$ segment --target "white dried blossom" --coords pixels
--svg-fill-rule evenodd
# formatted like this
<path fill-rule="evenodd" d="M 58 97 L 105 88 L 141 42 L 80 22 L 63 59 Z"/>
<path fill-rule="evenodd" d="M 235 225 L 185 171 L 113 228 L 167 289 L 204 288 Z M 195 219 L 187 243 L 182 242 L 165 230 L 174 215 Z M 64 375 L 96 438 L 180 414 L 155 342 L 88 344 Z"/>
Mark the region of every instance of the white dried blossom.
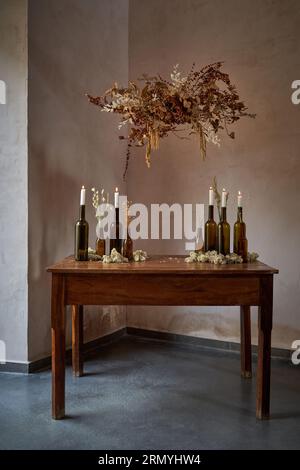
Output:
<path fill-rule="evenodd" d="M 104 255 L 102 259 L 102 262 L 106 264 L 112 263 L 112 260 L 110 255 Z"/>
<path fill-rule="evenodd" d="M 181 77 L 181 72 L 178 70 L 179 64 L 176 64 L 174 67 L 173 72 L 170 73 L 172 83 L 175 88 L 179 88 L 186 82 L 187 78 L 188 77 Z"/>
<path fill-rule="evenodd" d="M 221 264 L 237 264 L 243 262 L 242 257 L 234 253 L 225 256 L 222 254 L 218 254 L 217 251 L 199 252 L 195 252 L 190 252 L 190 256 L 185 259 L 185 262 L 189 263 L 198 262 L 202 263 Z"/>
<path fill-rule="evenodd" d="M 93 187 L 92 189 L 91 187 L 91 190 L 93 194 L 92 199 L 92 203 L 93 207 L 97 210 L 97 209 L 99 205 L 99 191 L 97 190 Z"/>
<path fill-rule="evenodd" d="M 146 261 L 146 260 L 148 257 L 147 252 L 142 250 L 135 250 L 133 253 L 133 258 L 135 262 L 141 262 Z"/>
<path fill-rule="evenodd" d="M 200 122 L 200 124 L 202 127 L 204 133 L 205 139 L 208 142 L 210 142 L 220 147 L 221 140 L 220 139 L 218 135 L 215 131 L 212 125 L 208 122 Z"/>
<path fill-rule="evenodd" d="M 114 247 L 111 251 L 110 255 L 104 255 L 102 261 L 104 263 L 127 263 L 128 261 L 128 259 L 127 258 L 122 256 Z"/>
<path fill-rule="evenodd" d="M 114 110 L 112 106 L 113 105 L 107 104 L 105 104 L 101 110 L 101 112 L 114 112 Z"/>
<path fill-rule="evenodd" d="M 203 253 L 199 253 L 198 258 L 197 256 L 197 261 L 202 262 L 207 262 L 209 260 L 209 256 L 208 258 L 207 254 Z"/>
<path fill-rule="evenodd" d="M 254 262 L 258 259 L 259 255 L 258 253 L 254 252 L 248 252 L 247 259 L 249 263 Z"/>

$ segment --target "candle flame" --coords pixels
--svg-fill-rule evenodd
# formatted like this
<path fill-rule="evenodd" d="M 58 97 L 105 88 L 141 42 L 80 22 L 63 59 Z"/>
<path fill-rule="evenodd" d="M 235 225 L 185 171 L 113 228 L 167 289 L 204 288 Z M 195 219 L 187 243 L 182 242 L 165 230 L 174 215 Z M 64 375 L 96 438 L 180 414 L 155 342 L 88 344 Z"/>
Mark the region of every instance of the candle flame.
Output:
<path fill-rule="evenodd" d="M 213 190 L 212 186 L 211 185 L 209 189 L 212 190 Z"/>
<path fill-rule="evenodd" d="M 226 192 L 226 189 L 224 187 L 222 191 L 225 192 Z"/>
<path fill-rule="evenodd" d="M 117 186 L 115 189 L 115 192 L 118 192 L 119 191 Z"/>
<path fill-rule="evenodd" d="M 238 195 L 241 196 L 242 195 L 241 191 L 238 191 Z"/>
<path fill-rule="evenodd" d="M 83 187 L 82 185 L 82 189 L 85 189 L 84 185 Z"/>

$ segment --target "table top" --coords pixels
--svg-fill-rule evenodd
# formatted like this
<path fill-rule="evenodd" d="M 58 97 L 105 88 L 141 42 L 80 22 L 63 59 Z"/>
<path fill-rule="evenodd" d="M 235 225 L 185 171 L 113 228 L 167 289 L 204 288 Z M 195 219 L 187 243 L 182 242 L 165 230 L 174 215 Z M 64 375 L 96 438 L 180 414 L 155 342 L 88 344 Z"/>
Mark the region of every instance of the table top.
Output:
<path fill-rule="evenodd" d="M 161 255 L 159 256 L 151 256 L 145 262 L 111 263 L 110 264 L 94 261 L 75 261 L 74 256 L 69 256 L 47 268 L 47 272 L 58 273 L 65 273 L 82 274 L 86 273 L 95 274 L 108 273 L 112 274 L 114 273 L 135 274 L 139 273 L 148 274 L 189 274 L 206 275 L 210 274 L 217 275 L 244 275 L 277 274 L 278 270 L 263 263 L 258 261 L 252 263 L 217 265 L 206 263 L 188 263 L 184 261 L 187 256 Z"/>

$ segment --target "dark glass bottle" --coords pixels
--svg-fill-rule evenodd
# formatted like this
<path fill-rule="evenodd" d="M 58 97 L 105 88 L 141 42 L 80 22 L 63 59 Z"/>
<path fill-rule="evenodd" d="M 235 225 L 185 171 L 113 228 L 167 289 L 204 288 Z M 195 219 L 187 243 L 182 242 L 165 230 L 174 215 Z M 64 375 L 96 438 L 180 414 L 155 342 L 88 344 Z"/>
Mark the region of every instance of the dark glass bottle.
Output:
<path fill-rule="evenodd" d="M 218 252 L 224 255 L 230 254 L 230 226 L 228 222 L 227 223 L 226 211 L 226 207 L 222 207 L 221 210 L 221 220 L 218 225 Z"/>
<path fill-rule="evenodd" d="M 110 253 L 113 248 L 115 248 L 121 254 L 123 241 L 121 238 L 121 234 L 119 216 L 119 208 L 115 208 L 115 221 L 111 224 L 110 231 Z"/>
<path fill-rule="evenodd" d="M 128 259 L 129 261 L 132 260 L 133 260 L 133 242 L 130 236 L 128 230 L 127 232 L 127 237 L 123 242 L 122 251 L 122 255 Z"/>
<path fill-rule="evenodd" d="M 215 221 L 214 220 L 214 207 L 213 205 L 209 205 L 208 210 L 208 219 L 206 223 L 205 224 L 205 244 L 204 242 L 205 251 L 209 251 L 216 250 L 217 248 L 217 225 Z"/>
<path fill-rule="evenodd" d="M 88 223 L 85 219 L 85 205 L 80 205 L 80 216 L 78 220 L 75 225 L 75 261 L 88 261 L 88 245 L 89 227 Z"/>
<path fill-rule="evenodd" d="M 246 225 L 244 221 L 243 220 L 242 207 L 238 207 L 237 216 L 237 220 L 234 225 L 234 252 L 242 257 L 244 262 L 248 261 L 247 260 L 248 246 L 246 235 Z"/>

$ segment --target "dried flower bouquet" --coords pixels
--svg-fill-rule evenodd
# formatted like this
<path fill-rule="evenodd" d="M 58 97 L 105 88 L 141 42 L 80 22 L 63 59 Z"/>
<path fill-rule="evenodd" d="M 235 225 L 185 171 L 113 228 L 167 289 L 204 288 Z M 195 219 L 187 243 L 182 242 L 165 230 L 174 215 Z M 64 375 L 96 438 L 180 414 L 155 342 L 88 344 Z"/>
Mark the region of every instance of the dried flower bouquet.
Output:
<path fill-rule="evenodd" d="M 101 96 L 95 97 L 87 94 L 89 101 L 98 106 L 105 112 L 118 113 L 122 116 L 119 126 L 121 130 L 127 123 L 131 126 L 128 136 L 121 135 L 119 139 L 128 139 L 128 147 L 125 172 L 127 171 L 130 154 L 129 148 L 133 145 L 138 146 L 146 146 L 146 162 L 149 168 L 151 152 L 159 147 L 159 140 L 169 134 L 188 129 L 188 135 L 197 134 L 199 138 L 200 154 L 205 158 L 207 141 L 220 146 L 219 130 L 224 128 L 229 137 L 234 138 L 234 132 L 229 132 L 228 126 L 234 123 L 242 117 L 255 117 L 255 115 L 247 112 L 247 108 L 240 99 L 235 87 L 231 82 L 228 74 L 221 71 L 222 62 L 217 62 L 206 66 L 199 71 L 195 70 L 195 63 L 186 77 L 182 77 L 177 64 L 172 72 L 169 81 L 158 75 L 151 77 L 145 75 L 140 79 L 143 83 L 142 87 L 131 81 L 127 88 L 118 87 L 117 83 Z"/>

